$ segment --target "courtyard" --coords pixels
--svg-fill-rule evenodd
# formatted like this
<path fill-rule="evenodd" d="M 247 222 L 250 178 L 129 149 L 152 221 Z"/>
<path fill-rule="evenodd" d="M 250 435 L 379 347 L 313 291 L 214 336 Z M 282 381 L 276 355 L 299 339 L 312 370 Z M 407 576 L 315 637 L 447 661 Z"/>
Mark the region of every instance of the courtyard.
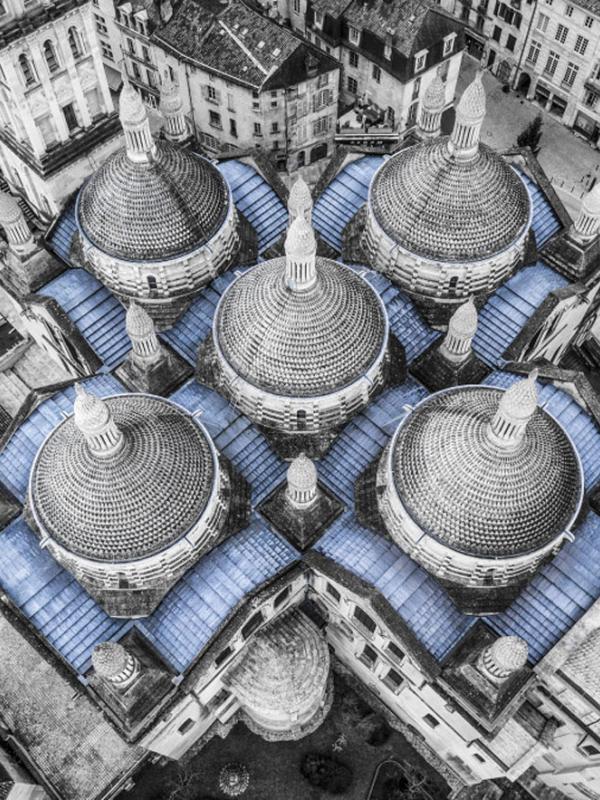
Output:
<path fill-rule="evenodd" d="M 300 741 L 270 743 L 250 732 L 243 723 L 237 723 L 225 739 L 214 737 L 201 750 L 191 751 L 181 763 L 172 762 L 160 767 L 155 765 L 146 767 L 138 777 L 135 788 L 121 795 L 122 800 L 222 800 L 227 797 L 219 788 L 219 773 L 226 764 L 236 762 L 244 764 L 249 772 L 249 786 L 241 796 L 245 800 L 313 800 L 333 796 L 309 784 L 299 771 L 303 760 L 308 753 L 317 753 L 334 757 L 351 768 L 353 775 L 352 784 L 346 792 L 337 796 L 349 800 L 367 800 L 377 765 L 392 760 L 402 765 L 412 786 L 419 787 L 420 794 L 413 795 L 416 800 L 444 800 L 449 797 L 450 789 L 447 783 L 415 750 L 402 734 L 389 728 L 382 719 L 339 675 L 335 674 L 335 691 L 332 709 L 319 729 Z M 379 787 L 373 800 L 382 800 Z"/>

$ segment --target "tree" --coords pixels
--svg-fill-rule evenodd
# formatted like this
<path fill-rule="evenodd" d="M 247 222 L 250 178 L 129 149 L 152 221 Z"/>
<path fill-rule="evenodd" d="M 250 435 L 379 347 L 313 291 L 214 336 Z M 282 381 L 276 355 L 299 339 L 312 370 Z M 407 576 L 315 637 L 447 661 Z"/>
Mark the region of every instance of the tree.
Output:
<path fill-rule="evenodd" d="M 530 147 L 534 153 L 539 148 L 539 144 L 542 134 L 542 115 L 538 114 L 522 131 L 517 138 L 517 145 L 520 147 Z"/>
<path fill-rule="evenodd" d="M 317 753 L 308 753 L 301 763 L 301 772 L 308 782 L 312 785 L 332 794 L 343 794 L 351 785 L 353 776 L 350 767 L 334 758 Z"/>

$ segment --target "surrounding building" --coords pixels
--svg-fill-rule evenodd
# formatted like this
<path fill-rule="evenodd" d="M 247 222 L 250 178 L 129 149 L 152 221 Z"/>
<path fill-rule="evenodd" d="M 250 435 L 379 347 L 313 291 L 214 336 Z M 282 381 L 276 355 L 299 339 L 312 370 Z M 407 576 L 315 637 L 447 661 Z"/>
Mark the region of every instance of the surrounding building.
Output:
<path fill-rule="evenodd" d="M 129 785 L 148 760 L 177 759 L 241 721 L 268 740 L 298 739 L 317 729 L 332 704 L 331 669 L 349 670 L 390 723 L 402 731 L 457 791 L 481 783 L 493 793 L 496 780 L 519 781 L 539 800 L 552 788 L 575 800 L 600 797 L 600 708 L 596 664 L 600 626 L 600 406 L 596 374 L 600 338 L 596 338 L 600 204 L 595 189 L 571 222 L 531 152 L 494 153 L 478 140 L 486 102 L 479 74 L 458 101 L 452 134 L 439 133 L 446 92 L 438 72 L 424 94 L 414 134 L 392 157 L 339 148 L 313 196 L 301 179 L 288 191 L 258 150 L 207 161 L 190 142 L 182 74 L 164 76 L 158 106 L 164 125 L 155 137 L 138 91 L 126 79 L 119 106 L 126 144 L 89 175 L 43 239 L 32 230 L 15 196 L 0 196 L 0 221 L 6 237 L 0 272 L 0 409 L 0 590 L 0 722 L 4 741 L 52 797 L 107 800 Z M 7 381 L 34 348 L 49 362 L 18 402 Z M 218 4 L 211 36 L 227 43 L 250 33 L 230 35 L 229 5 Z"/>

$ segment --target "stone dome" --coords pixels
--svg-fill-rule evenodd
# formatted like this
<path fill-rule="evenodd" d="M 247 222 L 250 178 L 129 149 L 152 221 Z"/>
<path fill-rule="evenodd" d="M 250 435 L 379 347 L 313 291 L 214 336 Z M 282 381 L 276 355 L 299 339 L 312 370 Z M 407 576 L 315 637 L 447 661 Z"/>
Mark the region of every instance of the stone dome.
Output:
<path fill-rule="evenodd" d="M 151 159 L 147 161 L 132 161 L 124 148 L 111 155 L 82 188 L 77 203 L 78 223 L 85 237 L 99 250 L 118 259 L 143 262 L 168 260 L 192 252 L 208 242 L 223 224 L 229 209 L 229 196 L 225 181 L 215 166 L 205 159 L 165 141 L 156 141 Z"/>
<path fill-rule="evenodd" d="M 495 439 L 491 429 L 505 420 L 498 405 L 510 393 L 487 386 L 467 386 L 436 393 L 419 404 L 399 426 L 389 455 L 394 488 L 404 509 L 421 529 L 453 550 L 474 556 L 509 557 L 533 552 L 548 544 L 570 528 L 580 508 L 583 482 L 579 460 L 570 439 L 556 420 L 541 408 L 535 407 L 525 425 L 503 426 L 509 432 L 504 442 Z M 508 400 L 531 390 L 527 379 L 525 387 L 514 388 Z"/>
<path fill-rule="evenodd" d="M 231 284 L 223 295 L 214 321 L 214 338 L 221 355 L 237 375 L 261 390 L 285 397 L 307 397 L 323 395 L 345 387 L 362 377 L 379 357 L 387 341 L 387 317 L 378 296 L 368 283 L 354 271 L 332 260 L 316 257 L 316 281 L 306 291 L 294 291 L 286 284 L 286 258 L 279 258 L 264 262 L 251 269 Z"/>
<path fill-rule="evenodd" d="M 528 193 L 523 182 L 509 165 L 489 148 L 481 143 L 476 157 L 465 162 L 455 158 L 450 153 L 448 135 L 404 149 L 386 161 L 374 177 L 370 190 L 369 205 L 376 221 L 391 240 L 413 254 L 441 262 L 476 261 L 494 255 L 510 245 L 521 235 L 529 222 L 530 204 Z"/>
<path fill-rule="evenodd" d="M 129 666 L 130 658 L 125 648 L 120 644 L 116 642 L 102 642 L 95 646 L 92 652 L 92 664 L 96 673 L 101 677 L 109 679 L 113 678 L 123 672 Z"/>
<path fill-rule="evenodd" d="M 89 395 L 77 399 L 74 414 L 58 425 L 41 446 L 31 471 L 30 496 L 32 512 L 42 533 L 75 555 L 101 562 L 123 562 L 144 558 L 160 551 L 182 538 L 200 519 L 206 507 L 217 478 L 214 450 L 206 433 L 187 412 L 167 400 L 149 395 L 131 394 L 101 400 Z"/>
<path fill-rule="evenodd" d="M 489 657 L 493 665 L 498 672 L 505 673 L 511 673 L 523 668 L 526 665 L 528 657 L 528 646 L 526 641 L 517 636 L 502 636 L 495 641 L 489 648 Z"/>
<path fill-rule="evenodd" d="M 299 492 L 304 492 L 313 490 L 317 483 L 317 470 L 314 462 L 303 453 L 302 453 L 292 461 L 287 471 L 287 483 Z"/>
<path fill-rule="evenodd" d="M 0 192 L 0 224 L 9 224 L 17 222 L 22 217 L 22 212 L 16 198 L 7 192 Z"/>

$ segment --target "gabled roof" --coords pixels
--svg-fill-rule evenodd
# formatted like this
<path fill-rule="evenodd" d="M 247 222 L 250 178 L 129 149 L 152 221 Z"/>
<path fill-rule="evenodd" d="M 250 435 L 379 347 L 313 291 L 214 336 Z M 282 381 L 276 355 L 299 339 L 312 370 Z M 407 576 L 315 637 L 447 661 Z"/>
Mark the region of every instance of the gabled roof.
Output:
<path fill-rule="evenodd" d="M 155 31 L 153 37 L 160 45 L 168 47 L 181 56 L 205 68 L 256 88 L 275 88 L 288 82 L 299 83 L 307 79 L 305 56 L 317 61 L 319 72 L 328 71 L 337 68 L 337 61 L 238 0 L 231 0 L 226 4 L 211 0 L 182 0 L 170 21 Z M 294 59 L 293 70 L 286 71 L 286 65 L 290 59 Z"/>

